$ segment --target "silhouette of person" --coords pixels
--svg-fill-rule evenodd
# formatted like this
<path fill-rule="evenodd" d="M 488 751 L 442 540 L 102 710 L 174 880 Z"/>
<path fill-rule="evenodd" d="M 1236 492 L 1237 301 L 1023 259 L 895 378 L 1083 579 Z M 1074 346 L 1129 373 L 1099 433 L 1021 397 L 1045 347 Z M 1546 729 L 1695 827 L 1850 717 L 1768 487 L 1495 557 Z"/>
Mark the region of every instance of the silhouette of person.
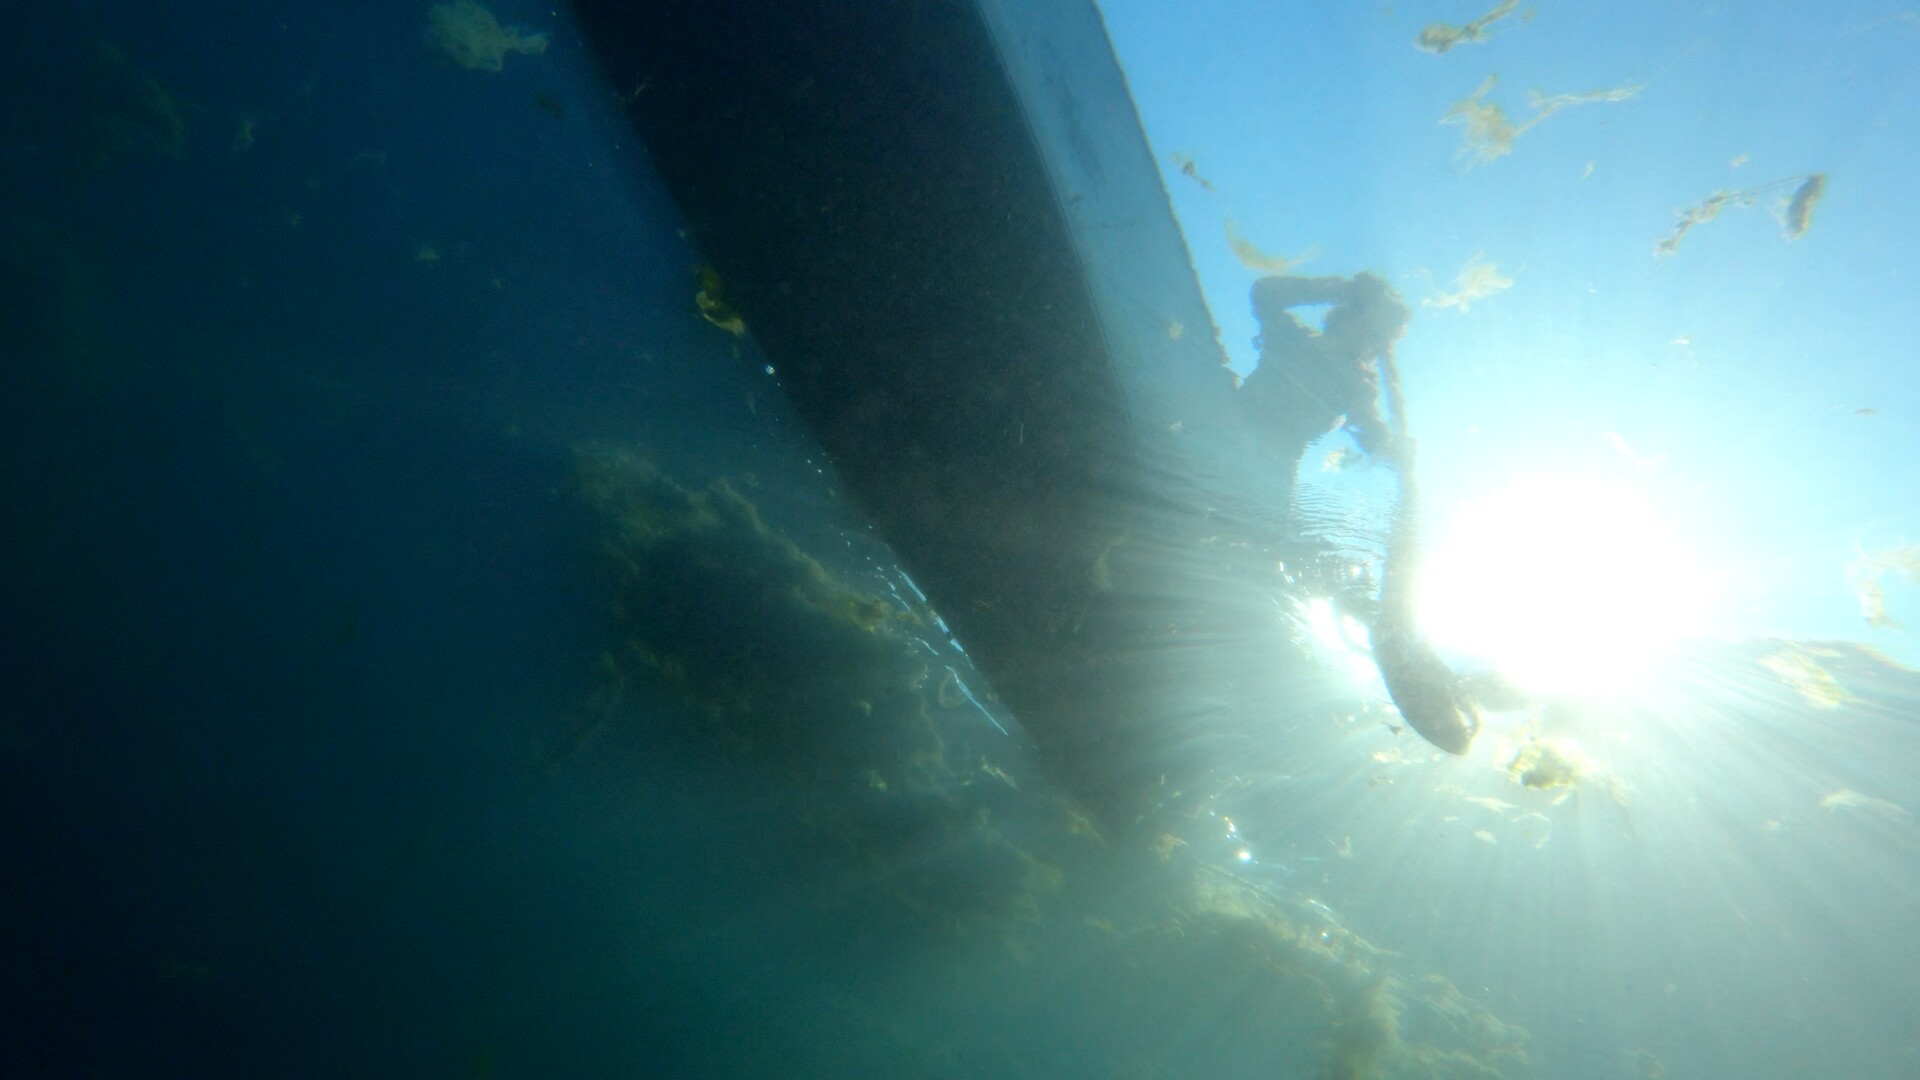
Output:
<path fill-rule="evenodd" d="M 1261 325 L 1259 366 L 1244 381 L 1240 392 L 1261 423 L 1263 438 L 1290 479 L 1307 445 L 1343 421 L 1363 451 L 1378 459 L 1395 459 L 1398 446 L 1380 408 L 1381 369 L 1404 332 L 1411 313 L 1398 294 L 1379 277 L 1362 272 L 1351 278 L 1271 276 L 1254 283 L 1251 300 Z M 1304 324 L 1292 309 L 1330 304 L 1319 332 Z"/>

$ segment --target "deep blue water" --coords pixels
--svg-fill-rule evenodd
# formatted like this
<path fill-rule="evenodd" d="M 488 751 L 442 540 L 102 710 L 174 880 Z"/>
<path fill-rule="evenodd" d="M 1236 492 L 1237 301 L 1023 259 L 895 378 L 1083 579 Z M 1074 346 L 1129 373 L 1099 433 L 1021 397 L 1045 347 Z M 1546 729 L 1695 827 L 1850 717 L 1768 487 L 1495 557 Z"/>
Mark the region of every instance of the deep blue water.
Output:
<path fill-rule="evenodd" d="M 594 758 L 556 767 L 545 751 L 587 692 L 607 625 L 587 513 L 565 493 L 574 442 L 620 435 L 708 469 L 809 476 L 770 422 L 743 407 L 756 384 L 689 304 L 691 258 L 577 53 L 493 79 L 438 62 L 423 43 L 424 8 L 95 5 L 13 23 L 6 136 L 5 572 L 0 578 L 6 677 L 4 819 L 7 1018 L 0 1048 L 9 1075 L 601 1075 L 681 1071 L 724 1050 L 751 962 L 738 939 L 692 948 L 685 927 L 742 895 L 753 875 L 713 853 L 731 831 L 711 815 L 740 794 L 726 776 L 662 753 L 632 724 L 599 741 Z M 167 129 L 147 94 L 164 92 L 184 130 L 177 153 L 119 137 L 120 127 Z M 657 869 L 698 865 L 698 890 Z M 540 92 L 565 102 L 561 117 L 535 106 Z M 234 144 L 245 118 L 257 125 L 251 147 Z"/>

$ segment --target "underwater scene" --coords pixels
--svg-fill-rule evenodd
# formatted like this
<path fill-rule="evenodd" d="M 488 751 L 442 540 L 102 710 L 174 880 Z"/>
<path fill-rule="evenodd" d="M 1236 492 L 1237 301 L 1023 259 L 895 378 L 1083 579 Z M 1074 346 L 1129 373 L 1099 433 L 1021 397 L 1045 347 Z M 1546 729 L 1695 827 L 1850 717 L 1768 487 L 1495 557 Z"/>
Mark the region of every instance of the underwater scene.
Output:
<path fill-rule="evenodd" d="M 11 13 L 0 136 L 0 925 L 7 927 L 0 1074 L 11 1077 L 1298 1077 L 1318 1080 L 1920 1077 L 1920 380 L 1914 377 L 1920 14 L 1892 3 L 1673 5 L 1447 0 L 1364 5 L 1134 0 L 616 0 L 166 5 L 93 0 Z"/>

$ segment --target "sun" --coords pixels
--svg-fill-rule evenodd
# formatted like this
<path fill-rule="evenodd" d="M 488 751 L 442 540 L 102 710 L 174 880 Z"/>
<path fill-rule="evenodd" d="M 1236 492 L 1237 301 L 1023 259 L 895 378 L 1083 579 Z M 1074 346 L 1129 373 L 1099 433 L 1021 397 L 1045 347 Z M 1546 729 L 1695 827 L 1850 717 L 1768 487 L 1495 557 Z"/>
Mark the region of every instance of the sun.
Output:
<path fill-rule="evenodd" d="M 1489 664 L 1528 689 L 1540 692 L 1583 692 L 1623 688 L 1674 642 L 1701 634 L 1707 613 L 1709 584 L 1692 551 L 1639 491 L 1624 481 L 1596 477 L 1540 476 L 1526 479 L 1461 507 L 1426 535 L 1427 562 L 1419 616 L 1429 636 L 1440 649 Z"/>

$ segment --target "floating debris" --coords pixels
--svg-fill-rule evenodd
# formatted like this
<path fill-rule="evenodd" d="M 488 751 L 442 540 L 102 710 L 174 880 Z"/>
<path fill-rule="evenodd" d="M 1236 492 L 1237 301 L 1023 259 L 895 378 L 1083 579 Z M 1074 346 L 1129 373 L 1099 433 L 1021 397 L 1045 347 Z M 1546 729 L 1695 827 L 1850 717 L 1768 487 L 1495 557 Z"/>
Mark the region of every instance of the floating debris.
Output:
<path fill-rule="evenodd" d="M 718 272 L 710 266 L 705 264 L 695 267 L 694 273 L 698 287 L 695 296 L 696 305 L 702 316 L 711 324 L 737 337 L 745 335 L 746 329 L 743 319 L 726 300 L 724 283 Z"/>
<path fill-rule="evenodd" d="M 1178 153 L 1169 155 L 1170 159 L 1176 166 L 1181 174 L 1195 181 L 1207 192 L 1212 193 L 1216 190 L 1211 182 L 1201 174 L 1192 158 Z"/>
<path fill-rule="evenodd" d="M 1348 447 L 1338 447 L 1326 453 L 1321 466 L 1322 471 L 1331 472 L 1342 471 L 1357 464 L 1364 463 L 1364 457 L 1355 449 Z"/>
<path fill-rule="evenodd" d="M 1465 127 L 1460 155 L 1472 155 L 1472 163 L 1490 162 L 1511 152 L 1518 138 L 1556 112 L 1572 106 L 1593 103 L 1616 103 L 1635 97 L 1645 87 L 1639 84 L 1599 90 L 1544 96 L 1535 91 L 1528 93 L 1533 115 L 1518 125 L 1514 124 L 1499 105 L 1483 101 L 1497 83 L 1497 76 L 1489 75 L 1469 96 L 1454 104 L 1440 119 L 1441 124 L 1459 124 Z"/>
<path fill-rule="evenodd" d="M 1531 127 L 1555 112 L 1571 106 L 1594 103 L 1615 103 L 1631 99 L 1645 88 L 1641 83 L 1614 88 L 1574 93 L 1557 94 L 1547 98 L 1536 91 L 1529 91 L 1529 103 L 1537 113 L 1522 128 Z"/>
<path fill-rule="evenodd" d="M 1760 661 L 1783 682 L 1795 690 L 1810 704 L 1819 709 L 1832 710 L 1859 699 L 1846 690 L 1834 675 L 1826 669 L 1812 651 L 1803 647 L 1791 646 L 1764 658 Z"/>
<path fill-rule="evenodd" d="M 1827 180 L 1824 172 L 1785 178 L 1739 191 L 1717 190 L 1696 205 L 1676 212 L 1677 220 L 1673 230 L 1655 246 L 1655 256 L 1666 257 L 1674 254 L 1687 234 L 1695 227 L 1712 220 L 1726 209 L 1754 207 L 1766 194 L 1794 185 L 1792 194 L 1778 202 L 1776 208 L 1787 240 L 1796 240 L 1810 228 L 1812 214 L 1825 192 Z"/>
<path fill-rule="evenodd" d="M 1806 177 L 1790 198 L 1783 215 L 1783 223 L 1788 240 L 1797 239 L 1806 232 L 1811 223 L 1811 216 L 1815 207 L 1825 193 L 1826 177 L 1824 173 L 1815 173 Z"/>
<path fill-rule="evenodd" d="M 1463 792 L 1459 796 L 1460 800 L 1480 807 L 1495 813 L 1505 814 L 1519 810 L 1514 804 L 1493 797 L 1469 795 Z M 1461 791 L 1456 786 L 1452 791 Z"/>
<path fill-rule="evenodd" d="M 550 33 L 525 34 L 518 27 L 501 25 L 489 9 L 473 0 L 454 0 L 436 4 L 429 9 L 429 22 L 426 38 L 428 44 L 446 54 L 462 68 L 493 73 L 502 72 L 506 54 L 539 55 L 552 43 Z"/>
<path fill-rule="evenodd" d="M 1319 247 L 1311 247 L 1296 257 L 1290 258 L 1268 254 L 1260 249 L 1242 234 L 1233 219 L 1227 217 L 1224 221 L 1224 230 L 1232 251 L 1243 266 L 1258 273 L 1281 275 L 1290 273 L 1296 268 L 1319 254 Z"/>
<path fill-rule="evenodd" d="M 1860 604 L 1862 614 L 1868 625 L 1878 629 L 1899 630 L 1903 626 L 1886 612 L 1884 579 L 1891 572 L 1907 585 L 1920 585 L 1920 545 L 1908 545 L 1902 547 L 1871 552 L 1862 551 L 1847 567 L 1846 576 Z"/>
<path fill-rule="evenodd" d="M 1513 279 L 1498 272 L 1497 265 L 1477 255 L 1467 261 L 1456 276 L 1454 292 L 1423 301 L 1423 306 L 1433 308 L 1457 308 L 1462 314 L 1470 310 L 1470 304 L 1512 287 Z"/>
<path fill-rule="evenodd" d="M 1177 848 L 1188 846 L 1188 842 L 1170 833 L 1163 833 L 1149 848 L 1160 863 L 1170 862 Z"/>
<path fill-rule="evenodd" d="M 1507 765 L 1510 777 L 1523 786 L 1540 790 L 1571 788 L 1586 772 L 1588 767 L 1577 745 L 1570 740 L 1534 739 L 1523 745 Z"/>
<path fill-rule="evenodd" d="M 1843 809 L 1858 809 L 1874 811 L 1896 817 L 1907 818 L 1913 816 L 1903 806 L 1886 799 L 1870 796 L 1848 789 L 1841 789 L 1825 796 L 1820 801 L 1820 806 L 1831 813 Z"/>
<path fill-rule="evenodd" d="M 1462 27 L 1438 21 L 1422 29 L 1415 42 L 1416 48 L 1436 54 L 1444 54 L 1459 44 L 1480 43 L 1487 41 L 1487 28 L 1496 22 L 1507 17 L 1518 9 L 1520 0 L 1502 0 L 1495 7 Z"/>
<path fill-rule="evenodd" d="M 1695 206 L 1678 212 L 1678 220 L 1673 231 L 1656 245 L 1655 251 L 1657 256 L 1664 257 L 1674 254 L 1683 239 L 1691 229 L 1716 217 L 1736 195 L 1723 191 L 1717 191 Z"/>
<path fill-rule="evenodd" d="M 1498 817 L 1504 825 L 1513 826 L 1505 832 L 1517 836 L 1535 850 L 1542 848 L 1551 840 L 1554 826 L 1553 820 L 1545 815 L 1497 798 L 1474 795 L 1455 785 L 1442 785 L 1435 789 L 1439 794 L 1448 795 Z M 1601 781 L 1609 792 L 1619 799 L 1618 785 L 1609 775 Z M 1570 783 L 1551 800 L 1555 806 L 1571 795 Z M 1450 821 L 1460 819 L 1451 815 L 1446 819 Z"/>
<path fill-rule="evenodd" d="M 1288 890 L 1255 885 L 1207 866 L 1183 899 L 1174 901 L 1172 925 L 1134 933 L 1128 959 L 1142 970 L 1157 970 L 1155 951 L 1175 947 L 1191 951 L 1198 941 L 1216 961 L 1215 974 L 1249 1000 L 1297 1023 L 1309 1018 L 1327 1025 L 1321 1051 L 1328 1057 L 1312 1075 L 1356 1078 L 1396 1076 L 1501 1077 L 1526 1072 L 1528 1032 L 1504 1021 L 1441 974 L 1409 972 L 1405 963 L 1346 927 L 1326 903 Z"/>
<path fill-rule="evenodd" d="M 1519 133 L 1499 105 L 1488 105 L 1481 100 L 1495 85 L 1498 76 L 1489 75 L 1472 94 L 1453 105 L 1439 122 L 1443 124 L 1462 124 L 1466 129 L 1460 154 L 1472 152 L 1476 162 L 1491 161 L 1510 153 Z"/>
<path fill-rule="evenodd" d="M 1621 780 L 1589 755 L 1577 740 L 1569 737 L 1547 737 L 1534 732 L 1517 748 L 1506 767 L 1509 778 L 1519 785 L 1539 791 L 1553 793 L 1552 804 L 1558 805 L 1566 801 L 1580 786 L 1595 787 L 1605 792 L 1618 804 L 1626 805 L 1626 789 Z"/>

